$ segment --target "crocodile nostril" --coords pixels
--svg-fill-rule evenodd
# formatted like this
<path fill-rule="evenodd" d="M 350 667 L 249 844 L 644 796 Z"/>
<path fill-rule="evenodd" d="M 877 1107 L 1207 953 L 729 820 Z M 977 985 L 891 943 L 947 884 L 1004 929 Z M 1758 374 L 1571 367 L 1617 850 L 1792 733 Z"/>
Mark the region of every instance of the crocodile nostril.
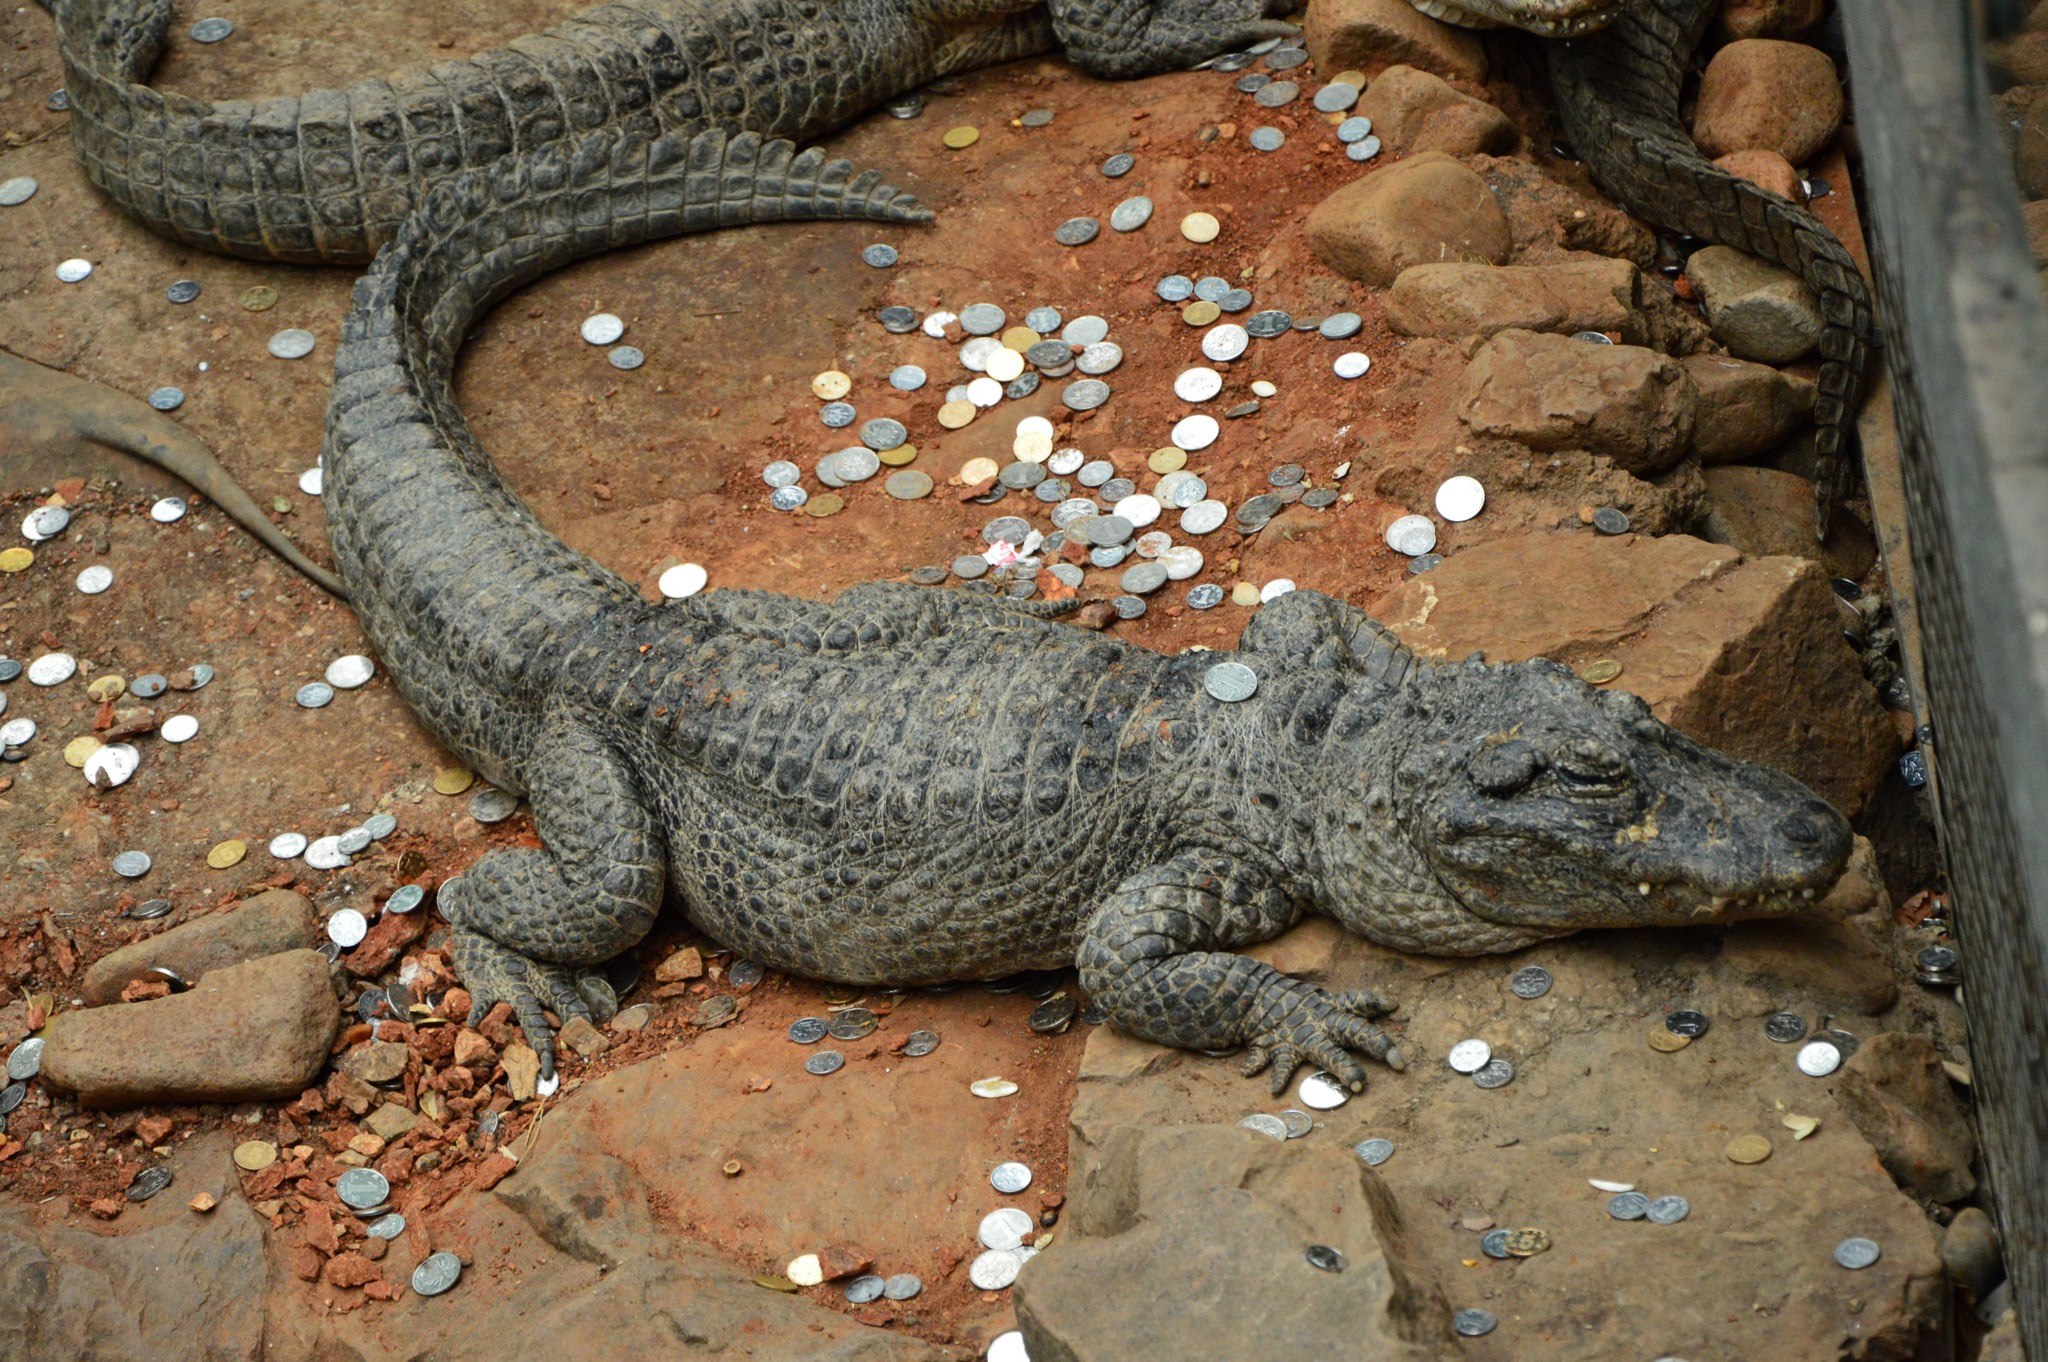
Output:
<path fill-rule="evenodd" d="M 1808 814 L 1796 813 L 1786 817 L 1780 824 L 1780 831 L 1786 839 L 1800 846 L 1813 846 L 1822 840 L 1824 829 L 1820 822 Z"/>

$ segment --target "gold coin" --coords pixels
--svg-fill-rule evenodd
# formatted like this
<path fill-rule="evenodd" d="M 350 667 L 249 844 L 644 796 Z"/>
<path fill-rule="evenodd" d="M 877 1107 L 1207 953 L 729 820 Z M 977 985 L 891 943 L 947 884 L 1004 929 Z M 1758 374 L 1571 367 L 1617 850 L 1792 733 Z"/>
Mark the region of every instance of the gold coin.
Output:
<path fill-rule="evenodd" d="M 950 149 L 963 149 L 973 145 L 981 137 L 978 128 L 966 124 L 949 129 L 942 138 L 943 144 Z"/>
<path fill-rule="evenodd" d="M 1186 452 L 1173 445 L 1156 449 L 1148 458 L 1148 466 L 1154 473 L 1163 475 L 1183 469 L 1188 461 Z"/>
<path fill-rule="evenodd" d="M 1001 342 L 1005 348 L 1021 353 L 1025 352 L 1044 338 L 1039 333 L 1025 326 L 1016 326 L 1008 329 L 1002 333 Z"/>
<path fill-rule="evenodd" d="M 1676 1035 L 1660 1024 L 1648 1031 L 1647 1040 L 1651 1049 L 1666 1053 L 1672 1053 L 1683 1049 L 1690 1045 L 1692 1037 Z"/>
<path fill-rule="evenodd" d="M 1205 326 L 1216 321 L 1222 311 L 1216 302 L 1205 300 L 1196 300 L 1188 305 L 1183 314 L 1183 321 L 1192 326 Z"/>
<path fill-rule="evenodd" d="M 433 788 L 439 793 L 445 795 L 458 795 L 469 789 L 476 779 L 474 773 L 464 768 L 452 767 L 437 771 L 433 780 Z"/>
<path fill-rule="evenodd" d="M 1341 72 L 1331 78 L 1329 83 L 1347 85 L 1362 91 L 1366 88 L 1367 78 L 1363 72 L 1354 69 Z"/>
<path fill-rule="evenodd" d="M 846 373 L 836 370 L 827 370 L 816 375 L 811 382 L 811 391 L 820 399 L 829 401 L 841 399 L 851 390 L 851 379 Z"/>
<path fill-rule="evenodd" d="M 1612 681 L 1622 674 L 1623 668 L 1619 662 L 1612 659 L 1600 659 L 1587 664 L 1580 672 L 1581 678 L 1589 684 L 1602 685 Z"/>
<path fill-rule="evenodd" d="M 973 402 L 966 400 L 948 401 L 940 407 L 937 418 L 942 427 L 949 429 L 959 429 L 970 423 L 974 418 L 977 410 Z"/>
<path fill-rule="evenodd" d="M 1187 215 L 1181 220 L 1180 228 L 1182 235 L 1189 241 L 1202 244 L 1214 241 L 1220 233 L 1220 223 L 1216 217 L 1206 212 L 1197 211 Z"/>
<path fill-rule="evenodd" d="M 878 457 L 883 464 L 893 467 L 900 467 L 911 463 L 916 457 L 919 451 L 914 444 L 905 443 L 893 449 L 879 452 Z"/>
<path fill-rule="evenodd" d="M 1773 1151 L 1769 1140 L 1764 1136 L 1752 1133 L 1736 1137 L 1728 1143 L 1725 1152 L 1728 1159 L 1739 1164 L 1756 1164 L 1768 1159 Z"/>
<path fill-rule="evenodd" d="M 958 476 L 962 484 L 970 486 L 996 477 L 999 470 L 994 460 L 986 457 L 970 458 L 961 468 Z"/>
<path fill-rule="evenodd" d="M 278 294 L 274 289 L 266 285 L 256 285 L 245 291 L 240 297 L 239 302 L 244 309 L 254 312 L 266 311 L 275 306 L 278 301 Z"/>
<path fill-rule="evenodd" d="M 216 869 L 226 869 L 238 864 L 244 859 L 247 849 L 246 844 L 238 839 L 229 839 L 216 844 L 207 854 L 207 862 L 210 867 Z"/>
<path fill-rule="evenodd" d="M 835 493 L 828 493 L 824 495 L 812 497 L 803 508 L 807 514 L 815 518 L 824 518 L 838 513 L 844 506 L 844 499 Z"/>
<path fill-rule="evenodd" d="M 233 1152 L 233 1160 L 238 1167 L 250 1173 L 260 1171 L 276 1162 L 279 1152 L 276 1145 L 264 1140 L 251 1140 L 238 1145 Z"/>
<path fill-rule="evenodd" d="M 63 749 L 64 760 L 72 767 L 82 769 L 94 752 L 104 745 L 99 738 L 88 735 L 84 735 L 73 739 Z"/>
<path fill-rule="evenodd" d="M 1239 582 L 1232 587 L 1231 598 L 1233 603 L 1240 606 L 1254 606 L 1260 602 L 1261 590 L 1257 585 L 1247 582 Z"/>
<path fill-rule="evenodd" d="M 26 547 L 14 546 L 0 551 L 0 572 L 17 573 L 25 570 L 34 563 L 34 553 Z"/>
<path fill-rule="evenodd" d="M 109 701 L 121 695 L 125 689 L 125 679 L 115 674 L 105 674 L 94 679 L 87 687 L 88 697 L 97 702 Z"/>
<path fill-rule="evenodd" d="M 1505 1249 L 1511 1256 L 1527 1258 L 1548 1251 L 1552 1245 L 1551 1237 L 1544 1230 L 1536 1228 L 1524 1228 L 1511 1231 L 1506 1235 Z"/>
<path fill-rule="evenodd" d="M 275 497 L 272 502 L 272 509 L 279 514 L 289 514 L 293 508 L 290 500 L 283 497 Z"/>

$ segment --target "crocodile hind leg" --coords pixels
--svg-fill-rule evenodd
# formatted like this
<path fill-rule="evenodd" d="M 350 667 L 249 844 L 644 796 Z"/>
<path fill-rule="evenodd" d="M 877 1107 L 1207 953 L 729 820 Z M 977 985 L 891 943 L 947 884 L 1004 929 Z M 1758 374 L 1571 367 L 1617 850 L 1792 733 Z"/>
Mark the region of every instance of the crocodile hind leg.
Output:
<path fill-rule="evenodd" d="M 1299 1065 L 1312 1061 L 1355 1091 L 1364 1090 L 1367 1072 L 1354 1052 L 1362 1052 L 1398 1070 L 1405 1067 L 1400 1050 L 1371 1020 L 1395 1010 L 1392 1003 L 1368 991 L 1331 994 L 1227 948 L 1274 937 L 1299 915 L 1284 893 L 1255 871 L 1221 853 L 1189 852 L 1126 879 L 1094 915 L 1077 950 L 1081 981 L 1090 996 L 1101 1001 L 1122 1030 L 1157 1043 L 1205 1051 L 1247 1046 L 1243 1070 L 1248 1076 L 1269 1068 L 1276 1097 Z"/>
<path fill-rule="evenodd" d="M 549 716 L 523 764 L 528 794 L 543 847 L 492 851 L 441 891 L 440 909 L 454 927 L 455 969 L 472 995 L 471 1025 L 499 1001 L 509 1002 L 541 1060 L 543 1076 L 554 1071 L 554 1041 L 542 1009 L 552 1008 L 562 1019 L 590 1015 L 577 987 L 580 975 L 638 943 L 650 928 L 661 903 L 666 857 L 659 827 L 623 761 L 577 720 L 559 712 Z"/>
<path fill-rule="evenodd" d="M 1298 0 L 1050 0 L 1053 29 L 1071 61 L 1085 73 L 1102 78 L 1124 79 L 1184 69 L 1203 60 L 1265 39 L 1288 36 L 1299 30 L 1278 17 L 1298 10 Z"/>

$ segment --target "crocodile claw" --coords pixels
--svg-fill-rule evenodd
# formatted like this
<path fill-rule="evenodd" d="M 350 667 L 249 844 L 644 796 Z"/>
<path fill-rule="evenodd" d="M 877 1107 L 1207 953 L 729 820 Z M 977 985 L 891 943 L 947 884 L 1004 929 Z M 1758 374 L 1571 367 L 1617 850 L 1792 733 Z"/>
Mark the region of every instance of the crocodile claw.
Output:
<path fill-rule="evenodd" d="M 473 1027 L 500 1001 L 510 1004 L 526 1038 L 539 1057 L 541 1079 L 554 1078 L 556 1051 L 554 1033 L 545 1014 L 550 1009 L 564 1021 L 576 1017 L 591 1019 L 591 1012 L 579 989 L 578 972 L 569 967 L 533 960 L 482 934 L 458 929 L 451 940 L 456 971 L 472 997 L 472 1007 L 465 1024 Z"/>
<path fill-rule="evenodd" d="M 1394 1041 L 1370 1021 L 1393 1012 L 1398 1005 L 1368 990 L 1332 993 L 1293 981 L 1290 987 L 1271 1001 L 1249 1039 L 1241 1071 L 1248 1077 L 1270 1069 L 1271 1094 L 1281 1096 L 1298 1067 L 1311 1062 L 1335 1077 L 1354 1093 L 1365 1090 L 1367 1073 L 1356 1052 L 1363 1053 L 1398 1071 L 1406 1067 L 1404 1058 Z"/>

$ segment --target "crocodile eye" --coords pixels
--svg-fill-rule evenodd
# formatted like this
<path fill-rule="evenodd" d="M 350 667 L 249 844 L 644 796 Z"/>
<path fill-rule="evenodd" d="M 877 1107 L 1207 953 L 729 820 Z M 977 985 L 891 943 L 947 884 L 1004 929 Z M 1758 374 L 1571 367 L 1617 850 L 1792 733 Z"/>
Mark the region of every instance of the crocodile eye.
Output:
<path fill-rule="evenodd" d="M 1527 786 L 1546 764 L 1542 754 L 1529 743 L 1518 740 L 1482 749 L 1468 761 L 1468 773 L 1474 785 L 1486 793 L 1501 796 L 1510 795 Z"/>
<path fill-rule="evenodd" d="M 1553 764 L 1561 783 L 1568 788 L 1588 791 L 1616 789 L 1627 784 L 1632 774 L 1629 764 L 1621 754 L 1595 739 L 1579 737 L 1562 745 L 1554 757 Z"/>

